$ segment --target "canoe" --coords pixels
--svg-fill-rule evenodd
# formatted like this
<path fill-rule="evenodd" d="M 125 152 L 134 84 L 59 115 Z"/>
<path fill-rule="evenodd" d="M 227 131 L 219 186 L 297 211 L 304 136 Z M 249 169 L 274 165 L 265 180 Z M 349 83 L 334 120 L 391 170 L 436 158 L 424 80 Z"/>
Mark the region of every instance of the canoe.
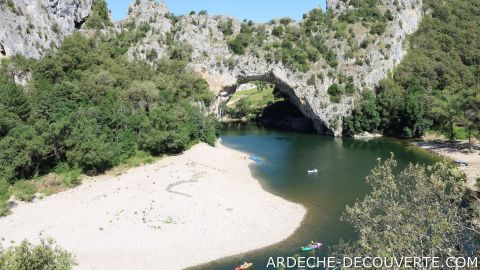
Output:
<path fill-rule="evenodd" d="M 462 166 L 468 166 L 468 162 L 461 161 L 457 160 L 455 160 L 454 163 Z"/>
<path fill-rule="evenodd" d="M 311 244 L 305 247 L 301 247 L 301 250 L 304 251 L 312 251 L 318 249 L 319 249 L 324 245 L 321 243 L 314 243 L 316 244 Z"/>
<path fill-rule="evenodd" d="M 248 264 L 244 265 L 243 264 L 235 268 L 235 270 L 241 270 L 250 269 L 253 265 L 253 263 L 246 263 Z"/>

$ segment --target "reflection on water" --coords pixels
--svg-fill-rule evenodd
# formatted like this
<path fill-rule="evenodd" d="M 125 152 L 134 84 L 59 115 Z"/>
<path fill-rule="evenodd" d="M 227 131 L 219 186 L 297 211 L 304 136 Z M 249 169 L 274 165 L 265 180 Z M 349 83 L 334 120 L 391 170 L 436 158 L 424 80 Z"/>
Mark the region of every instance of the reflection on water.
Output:
<path fill-rule="evenodd" d="M 369 171 L 378 163 L 377 158 L 387 159 L 393 153 L 398 161 L 399 169 L 410 163 L 432 164 L 437 160 L 427 152 L 414 147 L 409 147 L 399 140 L 384 138 L 362 141 L 350 139 L 342 139 L 316 135 L 273 131 L 251 125 L 242 125 L 236 124 L 225 129 L 221 135 L 222 143 L 226 146 L 243 152 L 247 152 L 262 158 L 262 162 L 250 165 L 253 175 L 258 179 L 265 190 L 291 201 L 302 204 L 307 208 L 308 212 L 302 225 L 294 235 L 278 244 L 259 250 L 219 260 L 193 269 L 206 269 L 217 270 L 233 269 L 243 261 L 251 261 L 255 263 L 255 269 L 265 269 L 269 256 L 290 256 L 297 253 L 300 247 L 311 240 L 317 240 L 323 242 L 326 247 L 333 245 L 341 239 L 349 240 L 355 237 L 355 233 L 349 225 L 339 220 L 346 206 L 352 204 L 367 193 L 369 189 L 364 180 Z M 318 169 L 318 174 L 310 175 L 306 171 L 314 168 Z M 324 254 L 328 249 L 323 249 Z"/>

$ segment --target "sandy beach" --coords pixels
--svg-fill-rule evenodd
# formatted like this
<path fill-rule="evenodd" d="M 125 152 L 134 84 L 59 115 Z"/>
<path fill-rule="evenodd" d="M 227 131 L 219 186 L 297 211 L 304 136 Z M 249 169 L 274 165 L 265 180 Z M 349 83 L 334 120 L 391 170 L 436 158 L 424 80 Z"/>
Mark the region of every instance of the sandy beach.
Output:
<path fill-rule="evenodd" d="M 476 180 L 480 175 L 480 151 L 478 145 L 474 146 L 474 150 L 471 154 L 468 150 L 468 146 L 466 142 L 451 142 L 440 140 L 428 140 L 426 141 L 421 141 L 415 142 L 415 145 L 428 150 L 434 153 L 452 160 L 455 161 L 465 162 L 468 163 L 468 166 L 459 166 L 464 171 L 467 178 L 467 185 L 469 189 L 476 191 L 480 190 L 476 185 Z"/>
<path fill-rule="evenodd" d="M 0 219 L 0 239 L 3 247 L 17 244 L 24 239 L 37 243 L 40 237 L 52 237 L 64 248 L 74 253 L 79 264 L 76 269 L 88 270 L 181 269 L 274 244 L 292 235 L 300 225 L 306 212 L 303 206 L 286 201 L 263 190 L 257 180 L 252 177 L 244 154 L 219 146 L 214 148 L 200 143 L 181 155 L 165 158 L 153 164 L 132 169 L 118 176 L 101 176 L 88 179 L 77 188 L 30 203 L 20 203 L 12 209 L 13 214 Z"/>

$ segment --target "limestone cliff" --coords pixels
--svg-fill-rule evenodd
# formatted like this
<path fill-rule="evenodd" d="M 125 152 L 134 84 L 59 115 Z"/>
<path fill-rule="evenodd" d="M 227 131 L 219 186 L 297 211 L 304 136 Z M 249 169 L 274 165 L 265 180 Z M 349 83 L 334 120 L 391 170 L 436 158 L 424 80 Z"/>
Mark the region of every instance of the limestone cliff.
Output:
<path fill-rule="evenodd" d="M 39 58 L 46 51 L 51 48 L 58 47 L 65 36 L 71 34 L 75 29 L 80 27 L 89 15 L 91 11 L 92 0 L 0 0 L 0 58 L 7 57 L 18 54 L 33 58 Z"/>
<path fill-rule="evenodd" d="M 375 18 L 358 19 L 355 10 L 365 2 L 345 0 L 328 0 L 326 13 L 315 10 L 305 15 L 304 20 L 297 22 L 286 19 L 273 20 L 265 24 L 256 24 L 225 16 L 210 16 L 204 13 L 174 16 L 163 2 L 144 0 L 131 3 L 128 17 L 114 26 L 113 33 L 129 30 L 133 26 L 148 30 L 145 36 L 128 50 L 127 55 L 130 59 L 138 58 L 147 60 L 153 65 L 163 57 L 170 56 L 175 46 L 185 46 L 191 49 L 189 66 L 203 76 L 218 97 L 211 109 L 221 116 L 222 107 L 240 84 L 256 80 L 263 80 L 276 84 L 303 113 L 314 121 L 316 129 L 320 132 L 338 136 L 342 134 L 342 119 L 351 113 L 355 102 L 362 91 L 370 91 L 406 56 L 407 36 L 417 30 L 422 14 L 422 0 L 376 0 L 377 5 L 373 13 Z M 0 0 L 0 57 L 10 56 L 18 53 L 30 57 L 38 58 L 49 48 L 56 47 L 66 35 L 81 27 L 91 12 L 92 0 Z M 241 51 L 234 52 L 231 42 L 249 31 L 253 32 Z M 309 42 L 286 59 L 281 50 L 299 46 L 297 42 Z M 351 91 L 340 91 L 340 96 L 334 99 L 330 90 L 334 84 Z M 287 40 L 278 28 L 297 40 Z M 380 17 L 382 24 L 375 23 Z M 296 66 L 295 61 L 302 63 Z"/>
<path fill-rule="evenodd" d="M 265 80 L 276 84 L 304 114 L 313 120 L 318 131 L 339 136 L 342 131 L 341 121 L 343 117 L 350 114 L 353 108 L 356 94 L 344 95 L 339 102 L 332 102 L 326 90 L 334 83 L 342 84 L 348 77 L 360 91 L 372 90 L 406 54 L 406 37 L 417 29 L 422 15 L 422 0 L 380 0 L 378 10 L 384 13 L 388 10 L 391 15 L 382 34 L 372 35 L 363 23 L 352 23 L 348 26 L 353 38 L 340 38 L 335 30 L 318 31 L 310 34 L 312 38 L 324 40 L 327 47 L 337 55 L 338 66 L 333 67 L 323 58 L 310 64 L 308 71 L 300 71 L 280 61 L 272 61 L 269 57 L 269 44 L 280 44 L 282 39 L 272 34 L 275 27 L 286 23 L 275 20 L 267 24 L 253 24 L 254 29 L 261 29 L 267 34 L 261 46 L 253 45 L 243 54 L 234 54 L 228 45 L 228 41 L 240 33 L 242 22 L 226 16 L 209 16 L 205 14 L 193 14 L 175 17 L 170 14 L 164 3 L 157 3 L 150 1 L 144 1 L 137 5 L 132 5 L 127 19 L 118 24 L 119 28 L 132 23 L 138 25 L 147 24 L 151 27 L 145 38 L 130 48 L 128 54 L 130 58 L 142 58 L 153 62 L 169 54 L 168 39 L 173 40 L 178 44 L 188 44 L 192 49 L 190 66 L 205 78 L 218 96 L 213 110 L 220 114 L 222 104 L 226 102 L 239 84 L 255 80 Z M 327 5 L 332 17 L 330 25 L 335 25 L 341 15 L 356 7 L 349 6 L 349 0 L 328 0 Z M 285 27 L 292 31 L 300 31 L 306 22 L 295 22 L 287 21 Z M 232 33 L 227 36 L 221 29 L 227 21 L 230 25 Z M 355 54 L 350 53 L 355 47 Z"/>

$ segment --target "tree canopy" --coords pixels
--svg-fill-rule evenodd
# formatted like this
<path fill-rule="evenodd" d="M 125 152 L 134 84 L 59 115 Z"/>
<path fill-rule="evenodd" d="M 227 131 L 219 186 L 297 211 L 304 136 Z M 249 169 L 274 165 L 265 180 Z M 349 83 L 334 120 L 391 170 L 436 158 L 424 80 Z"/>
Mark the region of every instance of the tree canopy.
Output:
<path fill-rule="evenodd" d="M 446 163 L 440 163 L 428 167 L 417 165 L 410 165 L 398 173 L 393 157 L 381 163 L 371 171 L 367 179 L 368 184 L 372 187 L 372 192 L 364 198 L 347 208 L 342 219 L 350 223 L 358 234 L 358 240 L 349 243 L 343 242 L 335 246 L 332 250 L 335 256 L 342 257 L 366 256 L 391 257 L 424 256 L 439 257 L 441 262 L 450 257 L 476 256 L 480 250 L 479 239 L 479 234 L 470 221 L 478 217 L 478 213 L 473 213 L 463 203 L 466 188 L 463 174 Z"/>

